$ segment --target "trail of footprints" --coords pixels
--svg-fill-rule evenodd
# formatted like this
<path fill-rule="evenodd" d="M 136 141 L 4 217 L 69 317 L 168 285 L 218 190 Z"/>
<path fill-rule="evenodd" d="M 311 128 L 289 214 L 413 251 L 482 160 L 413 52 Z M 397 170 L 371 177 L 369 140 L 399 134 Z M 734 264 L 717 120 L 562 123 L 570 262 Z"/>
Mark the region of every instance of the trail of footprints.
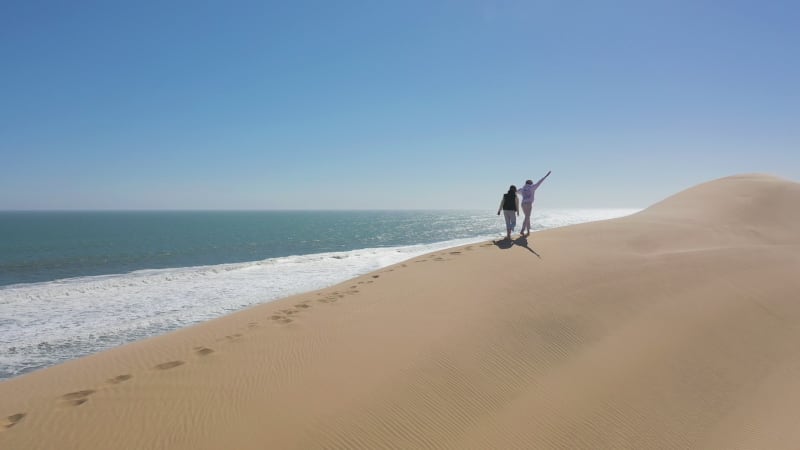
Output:
<path fill-rule="evenodd" d="M 346 290 L 329 292 L 318 292 L 316 301 L 323 304 L 329 304 L 337 302 L 349 295 L 359 294 L 361 286 L 371 284 L 381 276 L 376 274 L 369 279 L 350 286 Z M 298 314 L 312 308 L 312 300 L 306 300 L 298 303 L 289 308 L 279 310 L 270 315 L 269 319 L 275 323 L 282 325 L 291 323 Z M 61 405 L 69 407 L 78 407 L 87 403 L 90 399 L 99 389 L 88 389 L 71 392 L 61 395 L 58 400 Z M 19 424 L 27 416 L 27 412 L 20 412 L 8 416 L 0 420 L 0 432 L 7 430 Z M 151 369 L 158 371 L 171 370 L 187 363 L 182 360 L 173 360 L 157 364 Z M 121 374 L 106 380 L 106 385 L 118 385 L 134 378 L 133 374 Z M 205 357 L 214 353 L 214 349 L 202 346 L 193 347 L 195 355 L 199 357 Z M 240 333 L 225 336 L 217 341 L 225 341 L 234 343 L 245 337 Z M 440 254 L 434 253 L 425 258 L 414 260 L 418 263 L 428 261 L 430 257 L 434 261 L 442 261 L 446 259 Z M 260 322 L 249 322 L 247 326 L 249 330 L 260 327 Z M 461 254 L 461 251 L 450 251 L 448 255 L 455 256 Z M 398 267 L 407 268 L 408 264 L 402 263 Z M 390 268 L 384 272 L 391 272 L 396 269 Z M 472 250 L 472 246 L 467 246 L 465 250 Z"/>
<path fill-rule="evenodd" d="M 58 400 L 59 405 L 69 407 L 77 407 L 87 403 L 92 395 L 98 392 L 98 389 L 88 389 L 71 392 L 61 395 Z M 9 415 L 0 422 L 0 431 L 6 430 L 13 427 L 19 423 L 27 416 L 26 412 Z M 174 360 L 158 364 L 152 368 L 155 370 L 169 370 L 187 363 L 181 360 Z M 133 379 L 133 374 L 121 374 L 106 380 L 106 385 L 117 385 Z M 214 353 L 214 350 L 207 347 L 199 346 L 194 348 L 195 354 L 201 357 Z"/>
<path fill-rule="evenodd" d="M 451 257 L 455 257 L 462 254 L 462 251 L 451 251 L 444 253 L 433 253 L 425 256 L 427 257 L 415 259 L 413 263 L 424 263 L 430 261 L 446 261 L 452 259 Z M 466 251 L 473 251 L 473 246 L 471 245 L 463 248 Z M 490 243 L 488 244 L 483 244 L 480 246 L 489 246 L 494 245 Z M 406 267 L 406 265 L 402 263 L 401 267 Z"/>

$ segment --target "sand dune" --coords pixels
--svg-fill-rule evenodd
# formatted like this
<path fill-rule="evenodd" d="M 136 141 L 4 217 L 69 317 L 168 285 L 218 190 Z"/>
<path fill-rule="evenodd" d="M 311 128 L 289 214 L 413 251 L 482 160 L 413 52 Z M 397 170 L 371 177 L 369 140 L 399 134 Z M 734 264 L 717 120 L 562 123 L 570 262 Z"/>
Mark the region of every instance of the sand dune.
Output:
<path fill-rule="evenodd" d="M 326 289 L 259 306 L 190 328 L 87 357 L 0 383 L 0 449 L 147 449 L 466 448 L 607 448 L 792 449 L 800 447 L 800 301 L 800 184 L 763 175 L 741 175 L 693 187 L 630 217 L 545 231 L 513 242 L 490 242 L 437 252 Z"/>

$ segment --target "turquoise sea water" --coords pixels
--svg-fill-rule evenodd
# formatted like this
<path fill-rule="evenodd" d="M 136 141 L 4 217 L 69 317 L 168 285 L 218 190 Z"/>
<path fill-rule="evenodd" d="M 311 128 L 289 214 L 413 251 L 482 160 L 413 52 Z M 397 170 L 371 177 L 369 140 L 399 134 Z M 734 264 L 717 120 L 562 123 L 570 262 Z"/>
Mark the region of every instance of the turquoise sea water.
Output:
<path fill-rule="evenodd" d="M 284 256 L 430 243 L 455 239 L 490 235 L 497 229 L 497 218 L 485 212 L 455 211 L 442 212 L 422 211 L 295 211 L 199 212 L 0 212 L 0 285 L 37 282 L 82 276 L 123 273 L 135 270 L 207 265 L 260 260 Z"/>
<path fill-rule="evenodd" d="M 505 234 L 503 220 L 492 211 L 296 211 L 198 212 L 0 212 L 0 380 L 47 366 L 210 319 L 257 304 L 324 287 L 432 251 L 497 238 Z M 636 210 L 556 210 L 534 212 L 534 230 L 538 230 L 628 215 Z"/>

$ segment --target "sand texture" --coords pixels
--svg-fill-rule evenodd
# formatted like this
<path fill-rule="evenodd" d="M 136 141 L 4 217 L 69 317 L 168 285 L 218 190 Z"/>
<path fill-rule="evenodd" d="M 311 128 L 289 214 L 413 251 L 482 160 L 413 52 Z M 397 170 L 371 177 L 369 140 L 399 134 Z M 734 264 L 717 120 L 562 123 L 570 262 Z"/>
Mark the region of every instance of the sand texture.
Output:
<path fill-rule="evenodd" d="M 234 449 L 401 448 L 503 449 L 526 448 L 605 449 L 800 449 L 800 184 L 764 175 L 740 175 L 713 181 L 684 191 L 630 217 L 543 231 L 515 241 L 488 242 L 432 253 L 326 289 L 254 307 L 217 320 L 59 365 L 0 383 L 0 449 Z"/>

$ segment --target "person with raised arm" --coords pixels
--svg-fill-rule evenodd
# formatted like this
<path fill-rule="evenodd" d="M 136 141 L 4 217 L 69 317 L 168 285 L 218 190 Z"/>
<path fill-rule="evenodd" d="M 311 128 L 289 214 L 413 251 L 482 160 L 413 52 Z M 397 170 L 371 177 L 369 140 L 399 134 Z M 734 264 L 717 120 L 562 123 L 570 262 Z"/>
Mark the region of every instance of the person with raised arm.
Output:
<path fill-rule="evenodd" d="M 534 200 L 535 192 L 541 184 L 552 172 L 548 170 L 547 174 L 535 183 L 530 180 L 526 180 L 525 185 L 516 191 L 522 195 L 521 207 L 522 207 L 524 218 L 520 232 L 520 237 L 526 237 L 530 235 L 532 207 Z"/>

